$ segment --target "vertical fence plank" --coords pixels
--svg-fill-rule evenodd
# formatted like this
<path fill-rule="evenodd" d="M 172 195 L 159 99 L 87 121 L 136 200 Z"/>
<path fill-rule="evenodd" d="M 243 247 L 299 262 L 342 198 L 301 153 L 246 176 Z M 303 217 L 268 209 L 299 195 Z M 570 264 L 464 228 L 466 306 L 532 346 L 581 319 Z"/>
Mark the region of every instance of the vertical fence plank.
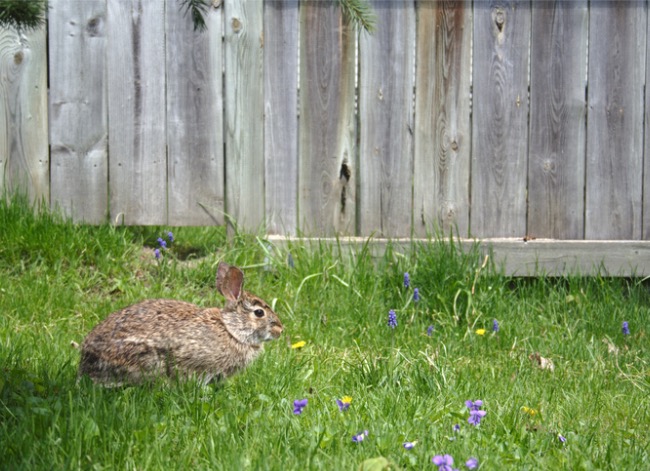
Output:
<path fill-rule="evenodd" d="M 375 0 L 370 2 L 377 19 L 376 31 L 371 35 L 362 33 L 359 47 L 360 75 L 359 105 L 360 113 L 359 194 L 359 231 L 362 236 L 403 237 L 411 235 L 413 161 L 413 105 L 415 18 L 413 1 L 395 1 Z"/>
<path fill-rule="evenodd" d="M 74 220 L 89 223 L 106 222 L 108 207 L 108 149 L 106 95 L 106 35 L 106 0 L 91 0 L 73 3 L 67 0 L 50 0 L 49 19 L 50 116 L 51 174 L 51 202 Z"/>
<path fill-rule="evenodd" d="M 472 136 L 473 143 L 471 175 L 471 231 L 474 236 L 481 237 L 506 236 L 523 236 L 526 228 L 526 192 L 528 125 L 528 67 L 531 14 L 529 1 L 492 1 L 474 3 L 473 121 Z"/>
<path fill-rule="evenodd" d="M 425 236 L 432 231 L 441 230 L 445 233 L 455 228 L 460 236 L 467 236 L 469 229 L 469 192 L 471 137 L 470 120 L 470 102 L 472 17 L 471 0 L 459 1 L 426 1 L 417 3 L 418 30 L 417 35 L 417 68 L 415 105 L 416 109 L 414 179 L 414 233 L 419 236 Z"/>
<path fill-rule="evenodd" d="M 182 12 L 178 1 L 168 0 L 166 16 L 167 21 L 166 48 L 167 62 L 167 152 L 168 174 L 168 209 L 169 225 L 206 225 L 223 223 L 224 203 L 223 106 L 222 80 L 223 58 L 222 35 L 223 23 L 222 8 L 210 8 L 205 15 L 207 29 L 203 32 L 195 31 L 190 17 Z"/>
<path fill-rule="evenodd" d="M 110 201 L 110 211 L 112 222 L 130 224 L 166 224 L 167 175 L 166 168 L 165 95 L 165 55 L 164 24 L 165 2 L 141 0 L 108 0 L 107 30 L 108 52 L 108 81 Z"/>
<path fill-rule="evenodd" d="M 49 202 L 49 157 L 48 153 L 46 35 L 45 27 L 36 30 L 20 34 L 14 30 L 0 29 L 0 197 L 18 192 L 25 194 L 33 201 L 42 201 Z"/>
<path fill-rule="evenodd" d="M 355 149 L 356 129 L 354 116 L 355 96 L 355 52 L 356 38 L 350 25 L 343 18 L 340 10 L 334 2 L 309 1 L 300 4 L 300 94 L 299 167 L 299 224 L 301 231 L 307 235 L 329 236 L 334 235 L 347 235 L 355 233 L 356 215 L 356 172 Z"/>
<path fill-rule="evenodd" d="M 537 3 L 532 13 L 531 62 L 531 106 L 528 187 L 528 234 L 538 237 L 565 239 L 582 239 L 584 235 L 584 181 L 586 142 L 585 137 L 586 102 L 585 88 L 588 12 L 586 0 L 567 2 L 558 1 Z"/>
<path fill-rule="evenodd" d="M 297 93 L 298 81 L 298 43 L 299 33 L 298 10 L 298 0 L 266 0 L 265 4 L 264 49 L 264 135 L 266 214 L 266 224 L 267 234 L 295 234 L 297 227 L 298 141 Z"/>
<path fill-rule="evenodd" d="M 589 70 L 587 134 L 586 207 L 585 235 L 587 239 L 639 239 L 641 235 L 642 216 L 641 212 L 642 190 L 644 77 L 645 72 L 647 16 L 645 2 L 623 1 L 601 1 L 591 3 L 589 34 Z"/>
<path fill-rule="evenodd" d="M 264 221 L 265 204 L 264 199 L 263 88 L 263 3 L 258 0 L 230 0 L 225 3 L 225 13 L 226 147 L 226 211 L 243 230 L 252 231 L 259 230 Z"/>
<path fill-rule="evenodd" d="M 643 207 L 642 211 L 643 217 L 642 240 L 650 240 L 650 94 L 648 87 L 650 84 L 650 61 L 646 57 L 645 71 L 646 89 L 645 95 L 644 126 L 644 151 L 643 174 Z M 650 11 L 648 11 L 648 18 L 646 34 L 646 52 L 650 54 Z"/>

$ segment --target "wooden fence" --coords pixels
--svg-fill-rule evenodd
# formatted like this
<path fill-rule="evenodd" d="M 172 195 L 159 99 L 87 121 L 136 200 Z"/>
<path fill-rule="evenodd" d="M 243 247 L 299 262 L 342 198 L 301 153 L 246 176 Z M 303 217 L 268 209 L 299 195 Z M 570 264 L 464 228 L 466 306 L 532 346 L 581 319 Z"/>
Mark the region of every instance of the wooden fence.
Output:
<path fill-rule="evenodd" d="M 650 95 L 645 95 L 649 43 L 646 1 L 484 1 L 370 0 L 378 21 L 373 35 L 353 31 L 333 1 L 262 0 L 217 0 L 207 15 L 208 32 L 194 33 L 190 19 L 181 15 L 178 0 L 50 0 L 48 28 L 26 34 L 0 30 L 0 190 L 12 192 L 19 187 L 61 209 L 78 221 L 135 224 L 199 225 L 222 224 L 226 213 L 244 229 L 285 235 L 415 237 L 454 227 L 462 237 L 505 237 L 636 241 L 650 239 L 650 172 L 645 166 L 650 149 Z"/>

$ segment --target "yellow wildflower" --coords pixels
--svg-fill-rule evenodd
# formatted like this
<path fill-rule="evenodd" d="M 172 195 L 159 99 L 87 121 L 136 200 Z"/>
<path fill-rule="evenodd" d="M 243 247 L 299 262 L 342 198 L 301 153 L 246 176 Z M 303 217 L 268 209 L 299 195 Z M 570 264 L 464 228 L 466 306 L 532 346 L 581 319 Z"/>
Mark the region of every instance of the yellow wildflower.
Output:
<path fill-rule="evenodd" d="M 344 396 L 341 398 L 341 402 L 350 404 L 352 401 L 352 397 L 350 396 Z"/>
<path fill-rule="evenodd" d="M 482 329 L 478 329 L 474 332 L 478 335 L 481 336 L 485 335 L 486 331 L 486 329 L 480 328 Z"/>
<path fill-rule="evenodd" d="M 304 341 L 299 341 L 295 343 L 294 342 L 291 346 L 292 349 L 299 349 L 305 346 L 306 345 L 306 341 L 302 340 Z"/>
<path fill-rule="evenodd" d="M 525 413 L 529 414 L 531 416 L 535 416 L 538 412 L 537 410 L 524 406 L 522 406 L 521 410 Z"/>

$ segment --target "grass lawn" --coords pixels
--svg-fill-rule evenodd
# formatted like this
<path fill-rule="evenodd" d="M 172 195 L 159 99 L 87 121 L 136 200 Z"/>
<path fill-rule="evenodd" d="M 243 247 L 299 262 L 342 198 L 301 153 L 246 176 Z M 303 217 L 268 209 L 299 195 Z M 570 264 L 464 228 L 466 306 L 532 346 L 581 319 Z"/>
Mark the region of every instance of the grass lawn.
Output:
<path fill-rule="evenodd" d="M 476 254 L 462 255 L 448 241 L 419 245 L 409 257 L 390 251 L 379 261 L 362 252 L 343 259 L 330 248 L 306 250 L 298 244 L 280 253 L 253 236 L 237 236 L 228 241 L 222 228 L 174 228 L 174 240 L 157 261 L 153 251 L 170 228 L 126 228 L 78 226 L 48 212 L 33 212 L 18 198 L 11 205 L 0 203 L 0 469 L 218 469 L 228 470 L 251 469 L 439 469 L 431 458 L 447 454 L 454 458 L 454 468 L 467 469 L 466 460 L 475 457 L 481 470 L 524 469 L 650 469 L 650 361 L 648 331 L 650 288 L 644 280 L 575 277 L 526 279 L 504 277 Z M 250 368 L 219 385 L 204 387 L 194 382 L 105 389 L 76 378 L 79 355 L 70 342 L 81 342 L 93 326 L 113 311 L 144 298 L 178 298 L 205 306 L 220 306 L 224 302 L 213 286 L 219 260 L 240 266 L 245 272 L 247 289 L 273 304 L 286 330 Z M 482 400 L 480 425 L 470 425 L 467 401 Z M 301 414 L 294 414 L 294 400 L 308 400 Z M 341 412 L 336 400 L 351 397 L 349 408 Z M 394 309 L 396 327 L 388 326 L 389 311 Z M 410 273 L 410 287 L 404 287 L 404 272 Z M 414 288 L 418 288 L 420 301 L 413 302 Z M 629 335 L 623 335 L 623 321 L 628 322 Z"/>

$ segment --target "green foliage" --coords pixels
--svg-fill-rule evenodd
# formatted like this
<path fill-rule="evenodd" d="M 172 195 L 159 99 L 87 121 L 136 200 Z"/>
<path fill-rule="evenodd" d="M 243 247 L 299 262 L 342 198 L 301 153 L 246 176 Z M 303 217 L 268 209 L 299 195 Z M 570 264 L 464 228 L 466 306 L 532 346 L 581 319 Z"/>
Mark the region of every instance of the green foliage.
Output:
<path fill-rule="evenodd" d="M 38 28 L 45 22 L 45 15 L 47 8 L 47 0 L 0 0 L 0 27 L 6 28 L 25 29 L 29 30 Z"/>
<path fill-rule="evenodd" d="M 366 0 L 337 0 L 338 3 L 343 12 L 344 16 L 357 28 L 370 32 L 374 31 L 376 19 L 372 9 Z"/>
<path fill-rule="evenodd" d="M 647 320 L 650 312 L 648 281 L 577 277 L 522 279 L 503 277 L 475 251 L 466 254 L 447 240 L 417 245 L 408 257 L 389 249 L 385 256 L 374 260 L 367 249 L 341 257 L 338 247 L 322 245 L 308 249 L 298 243 L 280 251 L 257 238 L 240 234 L 228 241 L 222 228 L 173 228 L 174 240 L 156 261 L 153 252 L 169 229 L 163 227 L 77 226 L 54 214 L 31 208 L 24 198 L 0 204 L 0 468 L 16 469 L 428 469 L 434 455 L 449 453 L 460 470 L 468 457 L 478 458 L 482 470 L 523 469 L 646 469 L 649 458 L 647 431 L 650 421 L 650 386 Z M 80 342 L 94 324 L 114 310 L 144 298 L 171 297 L 213 307 L 224 302 L 214 290 L 214 275 L 219 259 L 244 267 L 247 289 L 273 303 L 287 330 L 249 369 L 217 386 L 203 387 L 194 383 L 103 389 L 75 376 L 79 355 L 70 342 Z M 487 414 L 478 427 L 469 425 L 465 400 L 482 399 Z M 293 400 L 308 398 L 308 403 L 301 415 L 293 415 Z M 552 361 L 555 369 L 543 368 L 529 357 L 533 354 Z M 341 412 L 335 401 L 347 395 L 353 398 L 349 409 Z M 387 327 L 388 309 L 394 309 L 399 323 L 394 330 Z M 370 433 L 361 443 L 350 439 L 366 429 Z M 410 272 L 410 288 L 403 287 L 403 272 Z M 621 322 L 629 321 L 630 335 L 622 335 Z M 493 318 L 499 321 L 500 332 L 491 332 Z M 419 288 L 420 300 L 413 302 L 413 288 Z M 401 444 L 417 442 L 410 451 Z M 290 346 L 304 340 L 301 349 Z"/>
<path fill-rule="evenodd" d="M 194 30 L 202 32 L 206 30 L 207 28 L 204 17 L 211 5 L 211 0 L 179 0 L 182 12 L 184 10 L 184 16 L 190 16 L 194 26 Z"/>

